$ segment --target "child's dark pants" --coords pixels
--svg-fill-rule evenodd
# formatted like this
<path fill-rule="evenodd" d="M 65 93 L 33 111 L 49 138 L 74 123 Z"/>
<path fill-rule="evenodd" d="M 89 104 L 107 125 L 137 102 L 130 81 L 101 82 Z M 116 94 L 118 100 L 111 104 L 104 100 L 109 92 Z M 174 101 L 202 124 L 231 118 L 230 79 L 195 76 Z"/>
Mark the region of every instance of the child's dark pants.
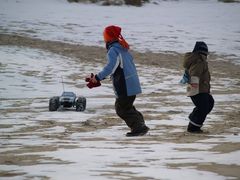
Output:
<path fill-rule="evenodd" d="M 133 105 L 133 104 L 135 100 L 136 96 L 126 96 L 128 97 L 124 97 L 116 98 L 115 104 L 115 108 L 117 115 L 125 121 L 128 127 L 129 127 L 133 130 L 143 126 L 145 125 L 144 119 L 142 114 L 138 111 L 136 109 Z"/>
<path fill-rule="evenodd" d="M 191 130 L 195 130 L 200 129 L 204 122 L 206 118 L 207 114 L 209 114 L 213 108 L 214 104 L 214 100 L 212 96 L 213 95 L 211 95 L 207 93 L 201 93 L 191 97 L 192 101 L 196 107 L 194 108 L 192 112 L 189 116 L 190 122 L 188 128 L 191 128 Z"/>

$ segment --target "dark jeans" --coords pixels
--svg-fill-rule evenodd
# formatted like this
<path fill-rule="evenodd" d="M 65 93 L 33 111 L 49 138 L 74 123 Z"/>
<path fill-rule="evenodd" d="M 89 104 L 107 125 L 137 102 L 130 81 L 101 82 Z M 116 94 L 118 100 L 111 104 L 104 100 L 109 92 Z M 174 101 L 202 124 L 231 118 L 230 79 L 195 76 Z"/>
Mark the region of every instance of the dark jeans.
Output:
<path fill-rule="evenodd" d="M 204 122 L 206 118 L 207 114 L 209 114 L 213 108 L 214 106 L 214 101 L 213 96 L 207 93 L 201 93 L 191 97 L 192 101 L 196 107 L 194 108 L 192 112 L 189 116 L 191 127 L 197 127 L 200 129 Z"/>
<path fill-rule="evenodd" d="M 129 127 L 133 130 L 143 126 L 145 125 L 144 119 L 142 114 L 138 111 L 136 109 L 133 105 L 133 104 L 135 100 L 136 96 L 128 96 L 124 97 L 116 98 L 115 104 L 115 108 L 117 115 L 125 121 L 128 127 Z"/>

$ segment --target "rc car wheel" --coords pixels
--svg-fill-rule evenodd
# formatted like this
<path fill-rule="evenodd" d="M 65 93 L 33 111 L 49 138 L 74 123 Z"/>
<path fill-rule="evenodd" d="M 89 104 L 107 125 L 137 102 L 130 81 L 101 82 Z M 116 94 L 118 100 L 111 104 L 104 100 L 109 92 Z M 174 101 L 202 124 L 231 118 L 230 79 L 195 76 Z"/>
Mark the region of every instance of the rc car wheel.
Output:
<path fill-rule="evenodd" d="M 49 101 L 49 111 L 57 111 L 60 105 L 59 101 L 59 97 L 52 97 Z"/>
<path fill-rule="evenodd" d="M 84 97 L 78 97 L 77 101 L 76 102 L 76 111 L 84 111 L 86 108 L 86 98 Z"/>

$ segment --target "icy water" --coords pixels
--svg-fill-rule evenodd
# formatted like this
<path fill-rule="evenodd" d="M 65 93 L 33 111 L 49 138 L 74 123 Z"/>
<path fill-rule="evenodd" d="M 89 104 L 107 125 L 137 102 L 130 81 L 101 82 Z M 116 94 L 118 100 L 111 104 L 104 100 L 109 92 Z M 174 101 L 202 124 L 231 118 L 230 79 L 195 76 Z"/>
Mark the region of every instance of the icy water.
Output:
<path fill-rule="evenodd" d="M 226 56 L 221 58 L 222 60 L 233 59 L 235 63 L 239 63 L 240 55 L 240 3 L 221 3 L 216 0 L 200 1 L 191 0 L 171 1 L 160 1 L 158 5 L 149 4 L 143 7 L 131 7 L 126 6 L 120 7 L 106 7 L 95 5 L 87 5 L 72 3 L 68 3 L 63 0 L 54 0 L 50 1 L 46 0 L 39 1 L 35 0 L 22 0 L 14 1 L 2 0 L 0 3 L 0 33 L 11 33 L 30 36 L 50 40 L 57 40 L 74 43 L 79 43 L 89 45 L 96 45 L 103 46 L 102 36 L 102 32 L 105 26 L 113 24 L 123 27 L 123 34 L 133 48 L 142 51 L 150 51 L 159 52 L 168 51 L 181 52 L 191 51 L 196 41 L 205 41 L 209 46 L 210 52 Z"/>
<path fill-rule="evenodd" d="M 128 138 L 123 135 L 129 130 L 126 126 L 115 114 L 113 105 L 114 99 L 110 82 L 106 80 L 101 87 L 95 90 L 90 90 L 85 87 L 84 75 L 88 74 L 89 70 L 98 71 L 103 64 L 86 64 L 81 61 L 42 51 L 33 49 L 9 46 L 0 46 L 0 64 L 1 72 L 0 81 L 1 87 L 0 92 L 0 110 L 1 114 L 0 129 L 0 178 L 7 179 L 88 179 L 166 179 L 173 180 L 179 178 L 189 180 L 194 176 L 196 180 L 209 179 L 219 180 L 239 178 L 238 170 L 240 165 L 239 136 L 239 127 L 230 128 L 226 131 L 222 131 L 223 126 L 229 126 L 223 118 L 226 112 L 239 110 L 240 94 L 225 94 L 226 85 L 229 91 L 238 92 L 239 79 L 218 78 L 213 81 L 214 90 L 218 92 L 215 96 L 216 102 L 214 112 L 209 116 L 205 126 L 211 133 L 200 135 L 193 135 L 185 133 L 185 128 L 188 123 L 186 116 L 192 110 L 190 99 L 184 96 L 185 88 L 177 83 L 181 77 L 178 71 L 158 67 L 152 68 L 137 65 L 143 90 L 143 95 L 139 96 L 136 102 L 137 108 L 144 114 L 147 125 L 152 129 L 146 137 Z M 87 109 L 83 112 L 76 112 L 72 110 L 53 112 L 48 112 L 48 100 L 50 96 L 59 95 L 62 90 L 60 80 L 61 76 L 65 77 L 65 88 L 87 98 Z M 212 169 L 214 163 L 215 168 L 225 168 L 224 172 Z M 154 80 L 152 76 L 158 76 Z"/>

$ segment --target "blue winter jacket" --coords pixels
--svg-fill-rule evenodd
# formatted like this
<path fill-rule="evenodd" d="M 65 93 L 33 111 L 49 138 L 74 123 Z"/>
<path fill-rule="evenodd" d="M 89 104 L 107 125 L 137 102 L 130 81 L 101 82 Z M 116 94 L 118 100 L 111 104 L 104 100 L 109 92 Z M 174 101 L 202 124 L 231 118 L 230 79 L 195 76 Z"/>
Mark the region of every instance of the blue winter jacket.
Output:
<path fill-rule="evenodd" d="M 100 81 L 110 75 L 112 80 L 115 94 L 118 97 L 123 97 L 136 95 L 142 92 L 136 68 L 134 63 L 133 58 L 130 53 L 117 42 L 114 42 L 114 43 L 110 45 L 108 49 L 107 58 L 108 62 L 101 72 L 98 73 L 96 78 L 100 80 Z"/>

